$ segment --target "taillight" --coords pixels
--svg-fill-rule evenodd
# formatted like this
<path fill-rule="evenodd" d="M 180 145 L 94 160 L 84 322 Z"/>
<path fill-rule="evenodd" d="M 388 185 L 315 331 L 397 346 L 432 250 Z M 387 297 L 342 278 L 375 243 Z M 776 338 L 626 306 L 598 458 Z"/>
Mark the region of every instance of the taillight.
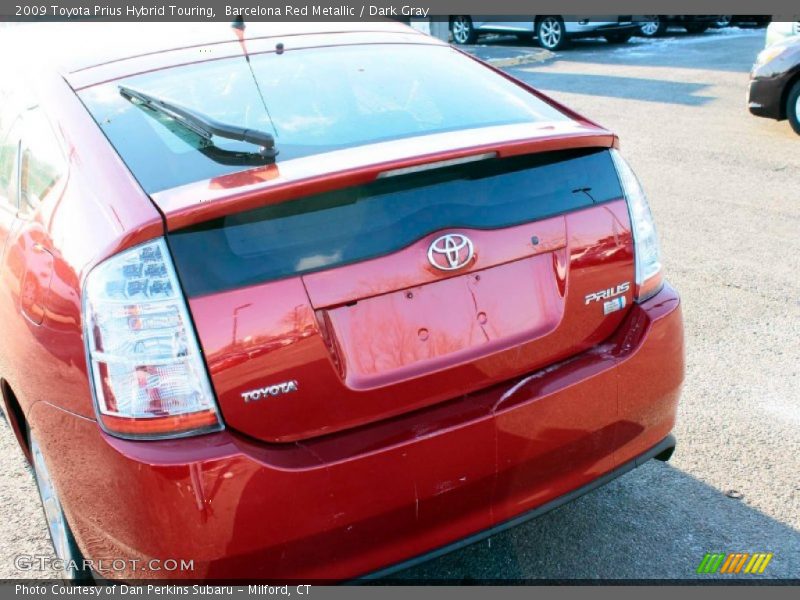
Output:
<path fill-rule="evenodd" d="M 154 438 L 177 437 L 222 429 L 222 425 L 198 343 L 165 241 L 159 239 L 122 252 L 98 265 L 87 276 L 84 293 L 84 313 L 85 333 L 97 412 L 101 425 L 108 433 L 125 438 Z"/>
<path fill-rule="evenodd" d="M 663 285 L 663 278 L 661 265 L 659 241 L 650 209 L 642 186 L 630 166 L 617 150 L 612 149 L 611 153 L 626 197 L 633 231 L 635 254 L 636 287 L 634 297 L 635 301 L 642 302 L 650 298 L 658 292 Z"/>

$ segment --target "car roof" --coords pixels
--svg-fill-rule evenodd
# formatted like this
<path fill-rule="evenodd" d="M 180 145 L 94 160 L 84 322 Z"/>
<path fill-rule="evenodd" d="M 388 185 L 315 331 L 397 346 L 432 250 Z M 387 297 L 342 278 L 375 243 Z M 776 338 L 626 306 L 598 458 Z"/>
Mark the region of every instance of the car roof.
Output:
<path fill-rule="evenodd" d="M 0 53 L 17 57 L 16 66 L 24 68 L 28 66 L 52 69 L 69 80 L 76 80 L 80 87 L 91 84 L 93 77 L 74 75 L 89 70 L 102 68 L 104 79 L 124 76 L 145 63 L 148 70 L 167 67 L 187 62 L 218 58 L 224 47 L 235 47 L 237 52 L 241 52 L 239 39 L 230 22 L 181 23 L 163 22 L 145 23 L 72 22 L 68 23 L 43 23 L 19 25 L 3 31 Z M 387 39 L 388 35 L 414 36 L 415 43 L 438 43 L 435 39 L 426 36 L 401 23 L 393 21 L 369 22 L 246 22 L 243 38 L 250 52 L 263 51 L 266 41 L 271 41 L 271 50 L 279 40 L 287 39 L 296 42 L 313 39 L 313 45 L 337 45 L 348 34 Z"/>

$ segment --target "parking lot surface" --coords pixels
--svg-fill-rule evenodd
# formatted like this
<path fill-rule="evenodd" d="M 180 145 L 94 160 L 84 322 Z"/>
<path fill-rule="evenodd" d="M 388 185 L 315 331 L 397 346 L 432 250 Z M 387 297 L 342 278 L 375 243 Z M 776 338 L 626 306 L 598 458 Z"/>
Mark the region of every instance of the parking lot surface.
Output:
<path fill-rule="evenodd" d="M 750 117 L 745 106 L 748 71 L 764 40 L 764 31 L 731 29 L 694 36 L 675 34 L 659 40 L 634 40 L 626 46 L 610 46 L 603 41 L 579 41 L 547 62 L 508 68 L 510 72 L 621 135 L 622 148 L 647 190 L 660 234 L 666 275 L 682 295 L 686 330 L 687 372 L 677 428 L 678 449 L 670 464 L 651 462 L 599 490 L 528 523 L 461 550 L 400 573 L 398 577 L 415 580 L 696 578 L 695 570 L 706 552 L 771 552 L 775 555 L 762 577 L 800 579 L 800 193 L 800 141 L 787 124 Z M 52 576 L 49 572 L 22 572 L 13 565 L 15 555 L 52 553 L 33 482 L 8 428 L 0 427 L 0 578 Z M 530 49 L 513 39 L 468 49 L 488 59 Z"/>

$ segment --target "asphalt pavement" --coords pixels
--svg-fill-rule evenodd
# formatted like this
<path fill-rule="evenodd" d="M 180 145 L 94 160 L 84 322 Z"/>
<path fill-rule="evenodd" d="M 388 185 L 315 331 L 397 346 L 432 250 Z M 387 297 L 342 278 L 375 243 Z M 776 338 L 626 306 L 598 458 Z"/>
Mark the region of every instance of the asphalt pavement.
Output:
<path fill-rule="evenodd" d="M 535 520 L 471 546 L 403 572 L 397 576 L 414 580 L 552 579 L 702 578 L 694 573 L 705 552 L 773 552 L 773 558 L 762 578 L 800 578 L 800 244 L 800 140 L 786 124 L 750 117 L 745 105 L 748 71 L 764 40 L 764 31 L 732 29 L 697 35 L 674 34 L 660 40 L 634 40 L 626 46 L 610 46 L 603 41 L 580 41 L 546 61 L 508 67 L 510 72 L 620 135 L 623 150 L 646 188 L 659 230 L 666 276 L 682 295 L 686 331 L 687 371 L 677 428 L 678 450 L 669 464 L 651 462 L 600 489 Z M 33 481 L 8 428 L 0 426 L 0 578 L 48 576 L 48 572 L 24 573 L 14 567 L 13 555 L 51 553 Z M 485 58 L 503 58 L 537 50 L 510 38 L 468 49 Z"/>

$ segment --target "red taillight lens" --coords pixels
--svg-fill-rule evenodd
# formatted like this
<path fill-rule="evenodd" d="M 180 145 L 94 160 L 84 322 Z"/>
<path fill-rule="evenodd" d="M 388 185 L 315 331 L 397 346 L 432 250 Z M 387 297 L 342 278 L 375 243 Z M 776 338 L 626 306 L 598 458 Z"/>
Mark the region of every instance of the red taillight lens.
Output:
<path fill-rule="evenodd" d="M 107 431 L 123 436 L 140 438 L 147 437 L 173 437 L 178 433 L 200 432 L 218 428 L 219 420 L 216 411 L 210 410 L 181 415 L 145 418 L 138 419 L 126 417 L 122 418 L 110 415 L 103 416 L 103 423 Z"/>
<path fill-rule="evenodd" d="M 96 407 L 100 423 L 107 432 L 121 437 L 136 438 L 159 438 L 189 435 L 221 429 L 222 425 L 200 350 L 165 242 L 161 239 L 126 251 L 97 266 L 87 277 L 84 294 L 84 322 Z"/>

